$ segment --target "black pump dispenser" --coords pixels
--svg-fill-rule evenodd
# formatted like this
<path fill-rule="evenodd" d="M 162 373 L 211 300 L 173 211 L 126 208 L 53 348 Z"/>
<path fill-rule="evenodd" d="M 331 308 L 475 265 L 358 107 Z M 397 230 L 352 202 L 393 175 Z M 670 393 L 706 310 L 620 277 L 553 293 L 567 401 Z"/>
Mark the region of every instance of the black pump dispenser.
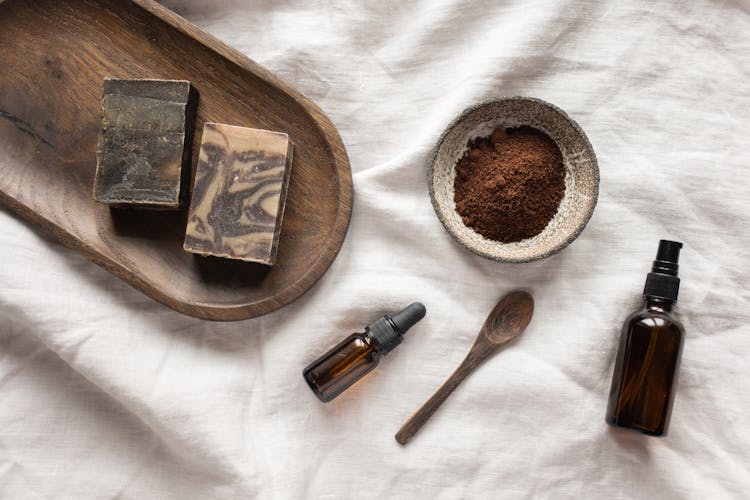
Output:
<path fill-rule="evenodd" d="M 652 269 L 648 275 L 644 287 L 643 296 L 647 298 L 661 299 L 673 302 L 677 300 L 679 289 L 680 279 L 677 277 L 679 268 L 678 263 L 680 251 L 683 245 L 679 242 L 664 240 L 660 240 L 656 258 L 653 262 Z"/>
<path fill-rule="evenodd" d="M 678 261 L 682 244 L 678 242 L 661 240 L 643 291 L 644 307 L 629 316 L 623 325 L 616 357 L 606 417 L 607 424 L 637 431 L 654 436 L 664 436 L 667 431 L 674 399 L 684 337 L 684 327 L 672 314 L 673 303 L 677 300 L 680 281 L 678 277 Z"/>

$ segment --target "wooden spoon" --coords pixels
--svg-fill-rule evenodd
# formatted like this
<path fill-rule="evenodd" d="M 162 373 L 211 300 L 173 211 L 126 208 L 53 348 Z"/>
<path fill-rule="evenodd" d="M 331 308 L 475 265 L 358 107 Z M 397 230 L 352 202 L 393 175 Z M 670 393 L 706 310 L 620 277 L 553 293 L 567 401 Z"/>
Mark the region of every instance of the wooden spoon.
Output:
<path fill-rule="evenodd" d="M 462 363 L 448 379 L 420 409 L 408 419 L 395 436 L 396 440 L 402 445 L 407 443 L 419 430 L 460 383 L 476 368 L 487 359 L 500 350 L 501 346 L 520 335 L 530 322 L 533 313 L 534 303 L 530 294 L 522 291 L 515 291 L 510 293 L 498 302 L 486 319 L 473 346 Z"/>

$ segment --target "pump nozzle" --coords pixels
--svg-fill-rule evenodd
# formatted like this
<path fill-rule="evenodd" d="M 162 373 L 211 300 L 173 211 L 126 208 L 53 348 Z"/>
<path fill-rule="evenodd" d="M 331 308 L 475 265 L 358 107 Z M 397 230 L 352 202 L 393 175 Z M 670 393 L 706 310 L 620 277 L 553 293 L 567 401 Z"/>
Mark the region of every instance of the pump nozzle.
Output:
<path fill-rule="evenodd" d="M 655 261 L 653 262 L 652 271 L 677 276 L 679 267 L 677 263 L 678 263 L 680 251 L 683 245 L 679 242 L 664 240 L 660 240 L 658 249 Z"/>
<path fill-rule="evenodd" d="M 682 243 L 668 240 L 660 240 L 656 258 L 653 262 L 652 269 L 647 277 L 643 293 L 644 297 L 662 299 L 676 302 L 678 294 L 680 279 L 677 277 L 679 268 L 678 263 L 680 251 L 683 245 Z"/>

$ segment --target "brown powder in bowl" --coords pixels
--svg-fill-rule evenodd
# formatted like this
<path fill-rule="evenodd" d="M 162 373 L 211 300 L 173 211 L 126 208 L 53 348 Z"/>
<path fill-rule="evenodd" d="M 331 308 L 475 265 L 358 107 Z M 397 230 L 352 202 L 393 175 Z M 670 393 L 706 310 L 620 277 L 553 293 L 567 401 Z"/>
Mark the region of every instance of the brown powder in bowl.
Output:
<path fill-rule="evenodd" d="M 454 186 L 456 210 L 463 220 L 464 224 L 489 239 L 505 243 L 518 241 L 532 237 L 540 233 L 556 213 L 565 191 L 565 172 L 561 153 L 554 141 L 541 131 L 527 126 L 515 128 L 498 129 L 489 137 L 476 139 L 469 142 L 469 151 L 457 162 Z"/>

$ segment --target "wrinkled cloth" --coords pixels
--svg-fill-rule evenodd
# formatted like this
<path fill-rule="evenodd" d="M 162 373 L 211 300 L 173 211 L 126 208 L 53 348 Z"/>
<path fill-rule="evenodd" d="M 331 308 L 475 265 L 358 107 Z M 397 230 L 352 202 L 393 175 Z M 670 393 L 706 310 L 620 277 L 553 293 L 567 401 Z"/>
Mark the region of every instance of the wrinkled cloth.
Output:
<path fill-rule="evenodd" d="M 187 317 L 162 306 L 75 253 L 51 241 L 5 210 L 0 211 L 0 492 L 2 498 L 296 498 L 661 498 L 743 498 L 750 489 L 749 379 L 746 361 L 750 346 L 750 191 L 747 131 L 750 119 L 750 9 L 747 1 L 472 1 L 442 0 L 357 2 L 164 0 L 164 4 L 279 75 L 320 105 L 339 129 L 351 161 L 355 193 L 351 225 L 340 254 L 324 277 L 299 300 L 263 318 L 219 324 Z M 466 252 L 449 237 L 432 210 L 425 179 L 430 150 L 448 123 L 468 105 L 507 94 L 539 97 L 564 109 L 584 128 L 600 160 L 601 190 L 595 214 L 579 238 L 556 256 L 531 264 L 499 264 Z M 660 237 L 683 241 L 680 299 L 676 311 L 688 332 L 669 437 L 658 439 L 612 429 L 603 422 L 621 322 L 641 304 L 640 294 Z M 369 377 L 328 405 L 318 402 L 300 375 L 305 364 L 365 324 L 416 299 L 427 305 L 427 315 Z M 503 294 L 518 287 L 534 293 L 536 312 L 526 334 L 467 378 L 407 447 L 398 446 L 392 435 L 461 362 L 488 312 Z"/>

